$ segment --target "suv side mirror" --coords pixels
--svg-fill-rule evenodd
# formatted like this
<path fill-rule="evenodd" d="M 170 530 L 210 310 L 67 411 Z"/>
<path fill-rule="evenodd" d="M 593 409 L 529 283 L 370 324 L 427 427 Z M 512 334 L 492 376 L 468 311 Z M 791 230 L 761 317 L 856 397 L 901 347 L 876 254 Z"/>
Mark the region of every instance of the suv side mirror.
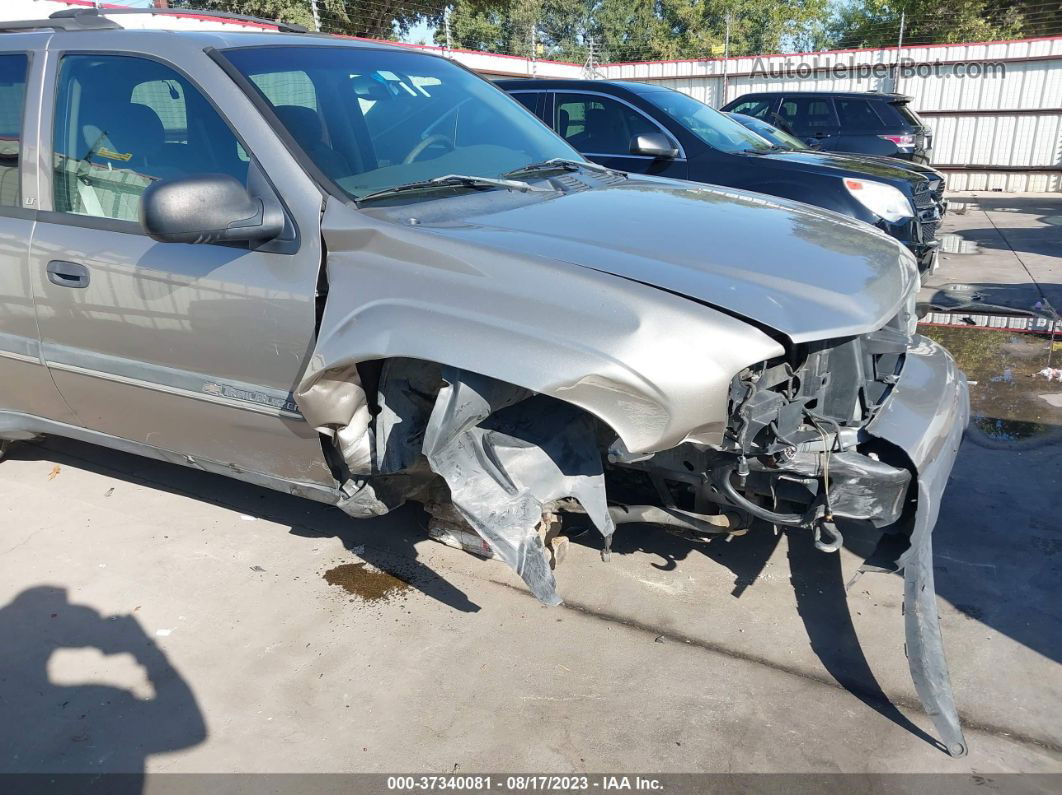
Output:
<path fill-rule="evenodd" d="M 673 159 L 679 156 L 679 150 L 676 144 L 666 135 L 660 132 L 652 132 L 638 135 L 631 140 L 630 147 L 630 153 L 665 159 Z"/>
<path fill-rule="evenodd" d="M 205 174 L 186 178 L 157 181 L 145 190 L 140 203 L 140 223 L 147 235 L 158 242 L 181 243 L 265 242 L 281 235 L 285 226 L 283 210 L 275 203 L 252 197 L 241 183 L 231 176 L 220 174 Z"/>

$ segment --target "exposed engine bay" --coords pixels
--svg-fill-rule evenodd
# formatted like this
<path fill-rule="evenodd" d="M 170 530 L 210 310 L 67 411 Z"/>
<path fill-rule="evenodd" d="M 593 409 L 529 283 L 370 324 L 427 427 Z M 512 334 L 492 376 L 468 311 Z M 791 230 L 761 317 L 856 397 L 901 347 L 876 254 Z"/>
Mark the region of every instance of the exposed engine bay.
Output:
<path fill-rule="evenodd" d="M 900 451 L 866 434 L 866 427 L 898 379 L 910 341 L 909 319 L 901 314 L 879 331 L 857 337 L 798 345 L 790 355 L 742 370 L 730 383 L 729 423 L 719 449 L 688 445 L 624 465 L 647 472 L 666 505 L 700 512 L 708 503 L 739 511 L 745 528 L 756 518 L 771 525 L 809 529 L 815 534 L 815 544 L 821 551 L 835 552 L 844 541 L 835 518 L 864 520 L 881 529 L 897 523 L 909 502 L 910 466 Z"/>

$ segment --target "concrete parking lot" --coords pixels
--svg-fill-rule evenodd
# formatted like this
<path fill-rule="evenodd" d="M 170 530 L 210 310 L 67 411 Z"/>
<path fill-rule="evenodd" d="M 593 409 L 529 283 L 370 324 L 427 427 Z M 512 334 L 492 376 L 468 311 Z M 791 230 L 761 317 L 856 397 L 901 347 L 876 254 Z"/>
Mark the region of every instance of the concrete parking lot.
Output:
<path fill-rule="evenodd" d="M 693 543 L 651 528 L 622 528 L 610 563 L 601 562 L 597 538 L 579 535 L 557 573 L 563 608 L 542 608 L 507 567 L 428 540 L 424 515 L 410 507 L 378 520 L 356 522 L 334 509 L 204 473 L 55 438 L 19 445 L 0 466 L 3 501 L 0 535 L 0 771 L 161 772 L 545 771 L 650 772 L 946 772 L 985 780 L 1004 772 L 1062 772 L 1062 520 L 1062 410 L 1038 395 L 1062 392 L 1062 384 L 1018 376 L 1029 400 L 997 396 L 1016 381 L 990 381 L 1006 369 L 989 359 L 978 382 L 996 389 L 974 397 L 979 420 L 963 444 L 935 534 L 940 614 L 955 692 L 970 747 L 968 758 L 952 759 L 939 750 L 912 688 L 904 654 L 901 577 L 868 574 L 844 590 L 874 539 L 853 535 L 838 555 L 818 553 L 805 534 L 752 533 L 729 542 Z M 947 254 L 928 286 L 1013 283 L 1016 291 L 1062 303 L 1062 198 L 987 194 L 953 197 L 971 206 L 947 218 L 946 229 L 979 244 L 980 254 Z M 1027 358 L 1038 367 L 1048 344 L 1037 338 Z M 1001 356 L 1027 355 L 1003 346 Z"/>

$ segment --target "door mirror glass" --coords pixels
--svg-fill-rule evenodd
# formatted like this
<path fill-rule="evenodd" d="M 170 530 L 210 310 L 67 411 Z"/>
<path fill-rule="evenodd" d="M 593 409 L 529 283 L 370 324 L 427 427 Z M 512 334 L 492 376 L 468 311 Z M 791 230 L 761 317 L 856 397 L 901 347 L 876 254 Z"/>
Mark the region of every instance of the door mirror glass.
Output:
<path fill-rule="evenodd" d="M 228 175 L 207 174 L 190 177 L 158 181 L 147 187 L 142 195 L 140 209 L 140 222 L 146 234 L 158 242 L 180 243 L 264 242 L 279 237 L 285 228 L 283 210 L 274 202 L 252 197 L 240 182 Z"/>
<path fill-rule="evenodd" d="M 630 154 L 643 155 L 666 159 L 673 159 L 679 156 L 679 150 L 675 143 L 664 134 L 659 132 L 647 132 L 635 136 L 631 139 L 630 148 Z"/>

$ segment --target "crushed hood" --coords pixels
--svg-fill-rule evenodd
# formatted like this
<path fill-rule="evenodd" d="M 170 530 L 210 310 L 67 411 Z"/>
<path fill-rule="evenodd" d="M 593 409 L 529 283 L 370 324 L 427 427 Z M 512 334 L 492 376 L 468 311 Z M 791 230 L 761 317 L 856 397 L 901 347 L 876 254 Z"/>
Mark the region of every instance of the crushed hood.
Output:
<path fill-rule="evenodd" d="M 808 205 L 754 193 L 662 180 L 633 179 L 605 187 L 552 194 L 547 199 L 514 205 L 504 200 L 476 201 L 470 214 L 458 216 L 461 199 L 435 203 L 438 212 L 425 205 L 407 205 L 403 214 L 416 215 L 421 230 L 482 245 L 551 259 L 618 276 L 686 296 L 784 333 L 795 342 L 860 334 L 879 328 L 898 312 L 918 273 L 909 253 L 897 242 L 868 225 Z"/>

